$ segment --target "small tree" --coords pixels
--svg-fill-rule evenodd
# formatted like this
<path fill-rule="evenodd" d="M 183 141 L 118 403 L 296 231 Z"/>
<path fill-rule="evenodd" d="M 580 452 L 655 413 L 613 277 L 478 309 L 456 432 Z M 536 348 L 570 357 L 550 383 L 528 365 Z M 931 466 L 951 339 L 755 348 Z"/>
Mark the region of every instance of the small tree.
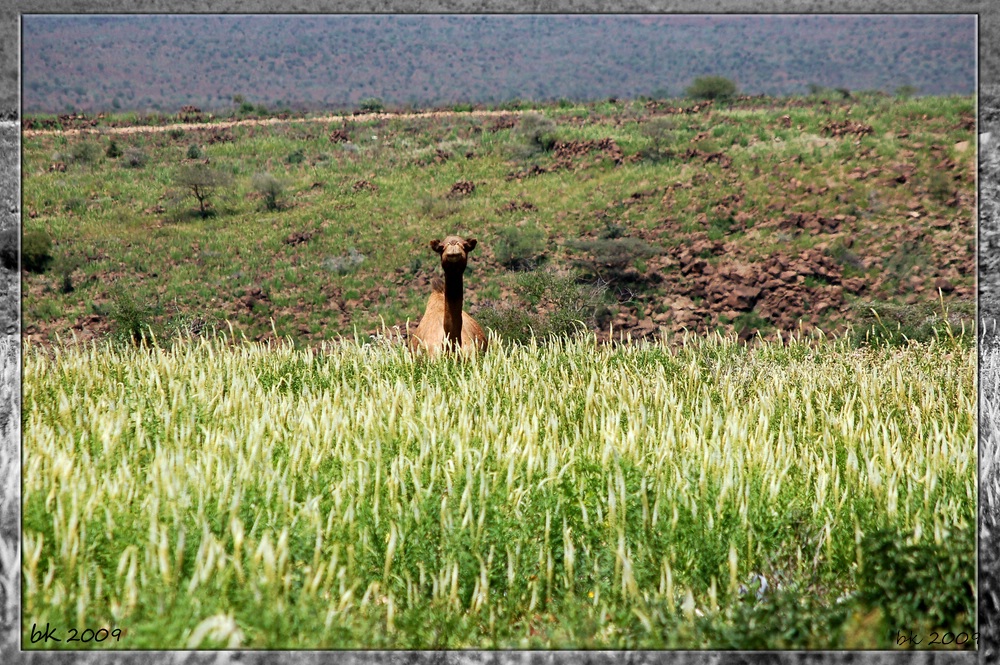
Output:
<path fill-rule="evenodd" d="M 174 180 L 175 184 L 196 198 L 199 204 L 199 212 L 202 217 L 209 217 L 208 200 L 218 188 L 228 185 L 232 179 L 227 174 L 212 168 L 202 163 L 183 165 L 175 175 Z"/>
<path fill-rule="evenodd" d="M 361 100 L 359 108 L 362 112 L 369 113 L 381 113 L 384 109 L 384 105 L 381 99 L 375 97 L 372 97 Z"/>
<path fill-rule="evenodd" d="M 649 147 L 640 153 L 643 158 L 654 162 L 660 160 L 669 150 L 670 145 L 676 140 L 678 124 L 674 118 L 661 116 L 652 118 L 642 125 L 641 132 L 650 139 Z"/>
<path fill-rule="evenodd" d="M 730 99 L 736 95 L 738 90 L 736 83 L 729 79 L 721 76 L 706 76 L 696 78 L 693 82 L 686 90 L 686 94 L 690 97 L 695 99 L 712 100 L 723 100 Z"/>

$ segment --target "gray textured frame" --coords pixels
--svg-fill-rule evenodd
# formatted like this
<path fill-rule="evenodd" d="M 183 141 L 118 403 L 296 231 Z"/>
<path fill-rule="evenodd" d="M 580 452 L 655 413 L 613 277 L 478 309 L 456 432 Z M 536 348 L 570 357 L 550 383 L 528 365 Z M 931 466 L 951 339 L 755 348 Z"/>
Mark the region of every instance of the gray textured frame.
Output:
<path fill-rule="evenodd" d="M 433 0 L 419 3 L 388 0 L 358 0 L 352 3 L 311 0 L 222 0 L 183 0 L 177 3 L 166 0 L 96 0 L 12 0 L 0 16 L 0 117 L 20 112 L 20 14 L 25 13 L 520 13 L 540 12 L 609 13 L 979 13 L 979 89 L 1000 87 L 1000 46 L 992 39 L 1000 26 L 1000 4 L 985 0 L 915 0 L 904 4 L 871 0 L 758 0 L 752 4 L 738 0 L 634 0 L 617 3 L 563 0 L 547 3 L 529 0 Z M 19 644 L 19 638 L 10 636 L 19 630 L 20 616 L 10 622 L 0 615 L 0 651 L 2 663 L 72 663 L 76 662 L 155 663 L 220 663 L 232 661 L 257 664 L 292 658 L 301 663 L 315 663 L 333 660 L 349 663 L 389 662 L 406 663 L 543 663 L 557 665 L 572 663 L 717 663 L 853 663 L 958 665 L 985 663 L 987 650 L 997 654 L 997 645 L 980 643 L 979 652 L 572 652 L 493 652 L 471 651 L 437 652 L 271 652 L 259 651 L 203 652 L 163 651 L 78 653 L 11 651 L 6 645 Z M 980 578 L 988 567 L 994 578 L 999 564 L 996 553 L 980 552 Z M 0 210 L 0 228 L 20 221 L 20 210 Z M 996 635 L 996 618 L 980 612 L 981 632 Z M 0 161 L 0 170 L 14 171 L 19 182 L 19 160 L 6 155 Z M 3 122 L 0 127 L 2 137 L 19 130 L 19 125 Z M 0 533 L 21 530 L 0 523 Z M 984 631 L 984 623 L 995 628 Z"/>

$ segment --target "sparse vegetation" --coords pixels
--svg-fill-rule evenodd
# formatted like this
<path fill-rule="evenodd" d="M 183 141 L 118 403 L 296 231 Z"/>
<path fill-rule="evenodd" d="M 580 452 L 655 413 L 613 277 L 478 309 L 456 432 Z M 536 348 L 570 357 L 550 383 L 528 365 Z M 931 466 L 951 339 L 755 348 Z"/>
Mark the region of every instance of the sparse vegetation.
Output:
<path fill-rule="evenodd" d="M 268 126 L 190 129 L 180 140 L 167 140 L 172 127 L 136 135 L 110 132 L 123 154 L 80 170 L 52 158 L 69 152 L 76 139 L 26 132 L 23 151 L 25 230 L 45 230 L 68 240 L 64 251 L 89 258 L 72 277 L 73 286 L 102 283 L 122 266 L 143 266 L 142 278 L 185 316 L 214 312 L 252 339 L 291 336 L 304 345 L 419 318 L 427 292 L 402 276 L 428 274 L 412 267 L 427 250 L 417 239 L 428 228 L 477 236 L 487 257 L 468 274 L 472 316 L 485 301 L 501 306 L 500 278 L 513 269 L 579 270 L 588 281 L 606 280 L 614 293 L 593 324 L 602 341 L 611 333 L 644 335 L 760 331 L 765 338 L 799 328 L 841 332 L 865 315 L 855 302 L 934 303 L 941 283 L 947 307 L 972 301 L 974 151 L 961 148 L 972 139 L 974 105 L 969 98 L 916 97 L 899 106 L 867 93 L 854 93 L 850 121 L 842 121 L 843 103 L 835 99 L 740 98 L 696 110 L 690 100 L 616 101 L 566 107 L 533 105 L 483 118 L 479 109 L 450 116 L 348 117 L 329 126 L 294 118 Z M 24 284 L 26 311 L 37 298 L 54 299 L 63 314 L 26 333 L 39 339 L 69 338 L 72 327 L 83 321 L 85 337 L 107 335 L 110 325 L 54 282 L 29 279 Z M 173 180 L 180 165 L 225 173 L 226 184 L 200 199 Z M 246 290 L 257 286 L 273 295 L 267 306 L 244 304 Z M 177 164 L 192 143 L 203 151 L 197 164 Z M 163 258 L 164 270 L 154 269 L 139 246 Z M 145 171 L 141 180 L 127 175 L 132 157 Z M 891 134 L 902 122 L 910 128 L 910 136 Z M 931 189 L 934 172 L 949 188 Z M 783 209 L 773 208 L 778 191 Z"/>

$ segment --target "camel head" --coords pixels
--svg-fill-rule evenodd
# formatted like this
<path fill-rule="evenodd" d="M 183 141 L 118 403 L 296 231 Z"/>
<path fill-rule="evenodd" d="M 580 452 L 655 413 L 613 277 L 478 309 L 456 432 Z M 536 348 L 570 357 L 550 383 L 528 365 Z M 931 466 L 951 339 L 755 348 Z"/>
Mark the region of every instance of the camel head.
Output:
<path fill-rule="evenodd" d="M 463 271 L 467 265 L 468 255 L 477 245 L 477 240 L 474 238 L 463 238 L 456 236 L 448 236 L 442 241 L 434 239 L 430 243 L 430 247 L 441 256 L 442 266 L 445 270 L 459 268 Z"/>

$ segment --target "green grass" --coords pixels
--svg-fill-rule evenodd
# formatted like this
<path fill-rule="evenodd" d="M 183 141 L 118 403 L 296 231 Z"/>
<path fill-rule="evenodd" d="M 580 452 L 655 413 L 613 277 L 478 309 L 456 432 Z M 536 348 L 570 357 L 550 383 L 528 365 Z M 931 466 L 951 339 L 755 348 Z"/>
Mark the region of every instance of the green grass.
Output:
<path fill-rule="evenodd" d="M 528 217 L 549 236 L 549 258 L 556 269 L 570 264 L 563 243 L 606 227 L 608 217 L 628 235 L 653 232 L 669 221 L 682 230 L 656 241 L 665 249 L 685 243 L 685 234 L 707 233 L 711 239 L 732 241 L 754 258 L 782 251 L 791 254 L 824 240 L 804 234 L 780 238 L 767 227 L 779 205 L 790 211 L 855 214 L 858 222 L 842 229 L 862 248 L 880 243 L 879 228 L 902 220 L 912 199 L 920 199 L 930 216 L 956 220 L 951 235 L 961 241 L 958 221 L 972 215 L 970 202 L 951 209 L 941 201 L 942 184 L 931 182 L 936 162 L 929 145 L 951 146 L 973 135 L 957 126 L 960 116 L 974 109 L 970 98 L 917 98 L 891 104 L 863 96 L 853 102 L 851 118 L 871 123 L 876 132 L 856 145 L 852 138 L 827 138 L 821 129 L 829 120 L 846 118 L 846 105 L 792 104 L 790 100 L 738 103 L 700 114 L 676 116 L 668 148 L 679 153 L 702 143 L 732 159 L 732 167 L 678 158 L 637 159 L 654 145 L 644 128 L 652 116 L 641 105 L 625 107 L 604 103 L 537 110 L 553 121 L 559 140 L 614 139 L 629 159 L 616 168 L 608 159 L 595 166 L 596 152 L 577 161 L 575 167 L 511 181 L 506 176 L 533 163 L 551 167 L 553 155 L 541 152 L 524 161 L 510 161 L 511 147 L 521 139 L 516 129 L 490 132 L 494 118 L 467 113 L 438 117 L 394 116 L 346 121 L 351 144 L 330 143 L 329 132 L 341 127 L 304 119 L 260 127 L 189 129 L 181 137 L 165 132 L 116 135 L 115 142 L 124 155 L 139 148 L 149 157 L 144 167 L 130 168 L 125 157 L 107 157 L 108 137 L 85 139 L 101 148 L 87 161 L 71 161 L 64 172 L 48 170 L 54 154 L 80 152 L 83 139 L 65 135 L 27 136 L 23 148 L 25 230 L 45 229 L 53 236 L 55 258 L 87 256 L 74 278 L 86 287 L 60 295 L 54 275 L 27 276 L 24 290 L 25 312 L 34 311 L 40 299 L 55 298 L 64 315 L 45 324 L 46 335 L 68 337 L 86 299 L 109 302 L 113 283 L 124 273 L 175 299 L 188 315 L 213 314 L 233 322 L 251 338 L 273 337 L 271 316 L 244 316 L 235 299 L 247 284 L 269 289 L 284 309 L 275 332 L 307 344 L 350 332 L 354 324 L 372 332 L 389 313 L 391 326 L 419 317 L 427 291 L 395 276 L 418 260 L 426 277 L 435 269 L 429 239 L 457 232 L 487 239 Z M 194 198 L 180 196 L 174 180 L 190 145 L 199 145 L 212 166 L 231 175 L 233 182 L 210 199 L 212 216 L 201 219 Z M 488 242 L 474 257 L 467 285 L 474 314 L 477 298 L 505 269 L 490 258 Z M 284 183 L 284 206 L 268 211 L 252 179 L 265 171 Z M 341 276 L 321 268 L 328 258 L 345 255 L 352 246 L 369 259 L 355 271 Z M 968 173 L 955 186 L 972 200 L 974 186 L 973 150 L 954 157 Z M 747 213 L 751 230 L 744 235 L 714 208 L 727 200 L 732 213 Z M 886 186 L 892 167 L 903 159 L 915 169 L 907 186 Z M 349 290 L 357 290 L 359 303 L 346 318 L 331 303 Z M 449 200 L 449 188 L 460 179 L 477 183 L 472 196 Z M 496 212 L 511 201 L 532 201 L 537 209 L 522 215 Z M 882 169 L 882 176 L 859 183 L 847 177 L 855 167 Z M 651 286 L 636 295 L 653 309 L 668 290 Z M 944 241 L 930 261 L 943 267 L 956 252 Z M 315 232 L 310 242 L 288 246 L 283 240 L 296 232 Z M 894 282 L 871 296 L 885 300 L 897 297 Z M 142 258 L 148 255 L 171 258 L 158 271 Z M 622 205 L 634 192 L 652 192 L 640 202 Z M 440 164 L 429 158 L 440 148 L 451 156 Z M 211 143 L 211 135 L 229 133 L 235 140 Z M 788 112 L 793 127 L 783 128 L 779 119 Z M 862 275 L 874 281 L 880 273 L 873 267 Z M 388 300 L 378 295 L 380 286 L 390 289 Z M 355 188 L 362 179 L 378 189 Z M 895 138 L 904 129 L 912 132 L 909 139 Z"/>
<path fill-rule="evenodd" d="M 843 341 L 797 340 L 748 347 L 710 336 L 674 348 L 660 344 L 596 348 L 593 341 L 500 348 L 471 361 L 415 360 L 403 346 L 357 341 L 311 350 L 214 340 L 181 342 L 170 348 L 73 347 L 53 352 L 31 344 L 25 348 L 23 394 L 23 628 L 25 638 L 33 625 L 126 628 L 125 636 L 100 648 L 845 648 L 889 648 L 897 622 L 928 629 L 972 631 L 976 505 L 975 350 L 949 341 L 857 350 Z M 892 566 L 900 584 L 915 585 L 905 598 L 880 593 L 878 566 Z M 921 571 L 929 565 L 956 571 L 929 586 Z M 897 546 L 923 568 L 911 570 L 892 557 Z M 772 589 L 758 602 L 752 588 L 762 574 Z"/>

